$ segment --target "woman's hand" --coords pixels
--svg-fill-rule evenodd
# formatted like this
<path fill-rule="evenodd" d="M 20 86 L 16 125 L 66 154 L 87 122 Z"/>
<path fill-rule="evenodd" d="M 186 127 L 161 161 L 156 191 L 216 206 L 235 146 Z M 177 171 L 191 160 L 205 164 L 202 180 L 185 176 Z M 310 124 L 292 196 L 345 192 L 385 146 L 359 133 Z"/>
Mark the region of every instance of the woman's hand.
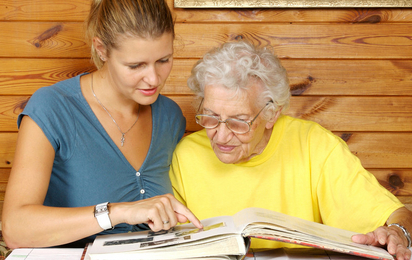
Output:
<path fill-rule="evenodd" d="M 408 244 L 408 240 L 403 232 L 399 227 L 393 226 L 390 227 L 386 226 L 380 226 L 375 231 L 365 234 L 361 234 L 353 236 L 352 240 L 357 243 L 366 244 L 376 246 L 386 246 L 388 252 L 392 255 L 396 256 L 396 260 L 409 260 L 411 257 L 411 250 L 407 249 Z M 412 212 L 406 208 L 402 207 L 394 211 L 387 220 L 387 224 L 394 223 L 398 223 L 403 226 L 408 230 L 412 230 Z"/>
<path fill-rule="evenodd" d="M 381 247 L 386 245 L 388 252 L 392 255 L 396 256 L 396 260 L 409 260 L 411 257 L 411 251 L 407 247 L 407 240 L 403 233 L 399 228 L 391 226 L 392 227 L 382 226 L 373 231 L 366 234 L 361 234 L 353 236 L 352 239 L 354 242 L 364 244 L 376 246 Z"/>
<path fill-rule="evenodd" d="M 153 231 L 167 230 L 177 225 L 177 223 L 184 223 L 188 221 L 192 222 L 197 228 L 202 228 L 203 226 L 194 214 L 185 206 L 181 203 L 171 194 L 167 194 L 158 196 L 139 201 L 123 203 L 110 203 L 110 217 L 113 224 L 126 223 L 133 225 L 147 223 Z"/>

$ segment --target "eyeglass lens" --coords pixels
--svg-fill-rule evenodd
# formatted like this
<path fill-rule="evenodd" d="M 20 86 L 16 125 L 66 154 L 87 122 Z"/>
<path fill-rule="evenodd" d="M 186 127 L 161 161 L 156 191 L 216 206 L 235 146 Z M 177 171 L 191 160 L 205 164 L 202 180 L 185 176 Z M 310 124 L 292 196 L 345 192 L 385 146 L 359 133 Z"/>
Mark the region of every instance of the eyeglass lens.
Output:
<path fill-rule="evenodd" d="M 234 132 L 239 133 L 245 133 L 249 131 L 249 126 L 247 122 L 246 122 L 230 118 L 225 121 L 220 121 L 221 122 L 225 122 L 228 128 Z M 197 123 L 206 128 L 214 128 L 218 126 L 220 120 L 216 118 L 216 117 L 204 115 L 197 115 L 196 118 Z"/>

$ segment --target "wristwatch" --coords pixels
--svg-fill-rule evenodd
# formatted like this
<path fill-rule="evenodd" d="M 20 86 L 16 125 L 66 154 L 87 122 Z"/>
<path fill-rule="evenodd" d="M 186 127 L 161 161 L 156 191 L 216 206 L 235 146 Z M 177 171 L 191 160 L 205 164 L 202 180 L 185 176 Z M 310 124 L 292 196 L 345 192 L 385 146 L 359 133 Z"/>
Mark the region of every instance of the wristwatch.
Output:
<path fill-rule="evenodd" d="M 108 204 L 111 202 L 104 202 L 106 203 L 102 203 L 95 206 L 94 211 L 94 215 L 100 227 L 104 230 L 113 229 L 109 215 L 109 213 Z"/>
<path fill-rule="evenodd" d="M 405 229 L 402 225 L 395 223 L 391 223 L 393 224 L 389 224 L 388 227 L 393 226 L 395 226 L 401 229 L 405 236 L 408 242 L 408 246 L 406 247 L 410 248 L 412 243 L 411 237 L 409 232 L 408 232 L 406 228 Z"/>

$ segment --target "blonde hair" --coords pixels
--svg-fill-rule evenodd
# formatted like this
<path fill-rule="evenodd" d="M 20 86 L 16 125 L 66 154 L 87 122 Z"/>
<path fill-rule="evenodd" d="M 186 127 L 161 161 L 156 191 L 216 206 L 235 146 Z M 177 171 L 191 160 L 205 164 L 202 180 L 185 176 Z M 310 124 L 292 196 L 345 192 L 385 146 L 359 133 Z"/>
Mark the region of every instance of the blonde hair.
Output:
<path fill-rule="evenodd" d="M 93 37 L 98 37 L 105 46 L 107 51 L 106 55 L 110 56 L 110 50 L 116 47 L 119 40 L 119 36 L 132 36 L 144 38 L 150 38 L 154 39 L 159 37 L 165 33 L 170 33 L 174 36 L 174 23 L 171 12 L 165 0 L 92 0 L 90 12 L 86 24 L 86 37 L 91 46 L 91 52 L 92 60 L 97 68 L 101 68 L 104 63 L 100 58 L 92 43 Z"/>

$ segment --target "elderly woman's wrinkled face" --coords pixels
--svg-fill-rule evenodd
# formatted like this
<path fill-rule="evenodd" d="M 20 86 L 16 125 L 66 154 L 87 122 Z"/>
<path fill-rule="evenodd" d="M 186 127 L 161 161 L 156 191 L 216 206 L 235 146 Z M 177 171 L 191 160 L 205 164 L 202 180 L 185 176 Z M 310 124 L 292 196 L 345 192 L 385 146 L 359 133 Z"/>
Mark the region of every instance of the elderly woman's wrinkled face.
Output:
<path fill-rule="evenodd" d="M 270 138 L 275 119 L 271 122 L 266 121 L 261 113 L 256 119 L 251 126 L 251 130 L 247 133 L 243 134 L 237 134 L 228 129 L 225 123 L 220 123 L 216 128 L 210 129 L 205 129 L 210 140 L 213 149 L 217 157 L 224 163 L 238 163 L 247 161 L 254 156 L 263 152 Z M 248 91 L 242 91 L 238 93 L 228 89 L 220 84 L 206 86 L 204 93 L 203 109 L 200 113 L 217 116 L 223 121 L 229 118 L 240 119 L 249 122 L 258 114 L 262 107 L 256 107 L 256 101 L 258 97 L 258 91 L 261 91 L 260 86 L 256 85 L 249 88 Z"/>

